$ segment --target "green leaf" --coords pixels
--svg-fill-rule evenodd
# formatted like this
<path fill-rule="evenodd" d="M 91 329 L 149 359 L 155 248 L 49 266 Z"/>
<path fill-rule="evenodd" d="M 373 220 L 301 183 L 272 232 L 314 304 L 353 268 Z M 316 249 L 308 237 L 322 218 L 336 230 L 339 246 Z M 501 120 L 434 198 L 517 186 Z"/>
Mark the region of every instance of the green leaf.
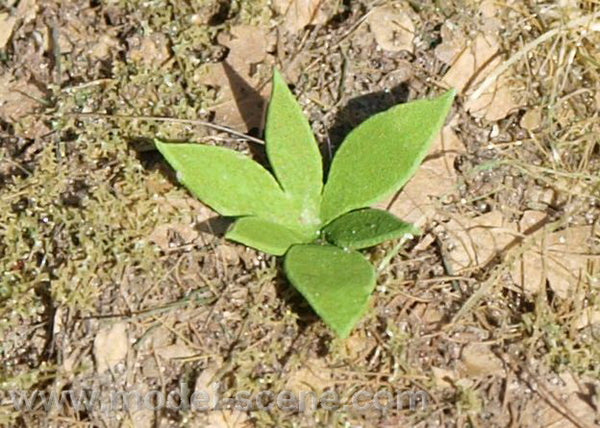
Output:
<path fill-rule="evenodd" d="M 321 219 L 326 223 L 346 212 L 372 205 L 399 190 L 414 173 L 424 158 L 434 138 L 441 128 L 451 106 L 455 93 L 453 89 L 433 100 L 420 100 L 396 106 L 382 113 L 373 116 L 354 129 L 347 137 L 337 152 L 333 160 L 327 182 L 324 189 L 321 210 Z"/>
<path fill-rule="evenodd" d="M 311 128 L 296 99 L 289 89 L 284 79 L 278 71 L 274 68 L 272 87 L 272 92 L 267 114 L 265 134 L 267 155 L 274 172 L 282 188 L 293 198 L 301 212 L 300 221 L 305 224 L 319 225 L 319 211 L 323 177 L 322 172 L 322 161 L 319 149 Z"/>
<path fill-rule="evenodd" d="M 293 230 L 267 220 L 256 217 L 244 217 L 237 220 L 226 234 L 225 238 L 238 242 L 267 253 L 279 256 L 285 254 L 289 247 L 295 244 L 308 242 L 313 239 L 304 235 L 299 231 Z"/>
<path fill-rule="evenodd" d="M 196 144 L 170 144 L 156 140 L 157 148 L 177 172 L 178 179 L 199 199 L 224 216 L 256 216 L 282 224 L 294 224 L 296 221 L 291 202 L 281 189 L 272 175 L 260 165 L 242 154 L 226 148 Z"/>
<path fill-rule="evenodd" d="M 374 246 L 387 240 L 393 239 L 408 234 L 419 234 L 420 230 L 411 224 L 402 221 L 392 214 L 386 211 L 368 208 L 351 212 L 341 216 L 336 219 L 324 228 L 325 237 L 330 242 L 344 248 L 357 249 L 361 249 Z"/>
<path fill-rule="evenodd" d="M 329 245 L 306 244 L 293 246 L 288 250 L 284 262 L 284 268 L 287 276 L 292 284 L 306 299 L 315 311 L 332 330 L 340 337 L 347 337 L 354 326 L 362 316 L 368 306 L 368 301 L 376 282 L 376 274 L 374 268 L 359 252 L 345 250 Z"/>

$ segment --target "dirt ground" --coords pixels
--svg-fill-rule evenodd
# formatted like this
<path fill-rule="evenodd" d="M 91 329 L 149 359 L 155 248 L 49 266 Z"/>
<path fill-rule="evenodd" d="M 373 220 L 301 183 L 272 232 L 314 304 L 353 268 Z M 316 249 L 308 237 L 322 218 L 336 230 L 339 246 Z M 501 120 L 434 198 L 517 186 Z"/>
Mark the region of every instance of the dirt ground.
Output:
<path fill-rule="evenodd" d="M 0 333 L 0 426 L 36 426 L 385 427 L 392 426 L 591 427 L 600 425 L 600 8 L 597 0 L 495 1 L 250 0 L 229 2 L 218 0 L 77 1 L 5 0 L 0 7 Z M 281 274 L 281 261 L 222 238 L 228 223 L 184 190 L 152 144 L 153 137 L 226 145 L 264 160 L 262 149 L 237 136 L 205 126 L 208 121 L 261 139 L 264 107 L 273 65 L 281 70 L 308 116 L 327 161 L 348 132 L 367 117 L 401 102 L 438 95 L 453 86 L 459 94 L 439 140 L 412 182 L 382 206 L 421 227 L 424 233 L 410 242 L 389 242 L 366 252 L 381 274 L 368 313 L 346 341 L 335 338 Z M 205 394 L 218 409 L 186 407 L 173 393 Z M 319 405 L 303 407 L 278 398 L 281 392 L 311 393 L 321 399 Z M 140 394 L 142 406 L 118 402 L 119 394 Z M 61 404 L 45 402 L 52 397 L 67 398 Z M 323 397 L 339 397 L 337 407 Z"/>

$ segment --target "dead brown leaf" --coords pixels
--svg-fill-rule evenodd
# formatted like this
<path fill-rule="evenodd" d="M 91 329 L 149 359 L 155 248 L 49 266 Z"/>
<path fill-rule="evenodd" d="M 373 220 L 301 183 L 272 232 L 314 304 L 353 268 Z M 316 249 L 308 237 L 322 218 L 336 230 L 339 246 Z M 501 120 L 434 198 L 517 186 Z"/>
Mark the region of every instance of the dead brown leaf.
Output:
<path fill-rule="evenodd" d="M 4 49 L 9 40 L 12 35 L 14 27 L 17 21 L 17 18 L 7 13 L 0 13 L 0 49 Z"/>
<path fill-rule="evenodd" d="M 595 409 L 591 402 L 595 382 L 589 379 L 576 379 L 569 373 L 565 373 L 560 376 L 560 382 L 554 384 L 546 383 L 544 390 L 548 393 L 547 399 L 530 400 L 521 414 L 522 422 L 530 426 L 537 426 L 551 428 L 577 428 L 597 426 Z M 568 411 L 571 417 L 576 419 L 577 425 L 563 414 Z M 561 411 L 557 411 L 557 404 Z"/>
<path fill-rule="evenodd" d="M 118 322 L 100 329 L 96 335 L 93 347 L 93 351 L 96 364 L 96 369 L 97 373 L 101 373 L 105 372 L 126 359 L 129 349 L 129 342 L 127 330 L 127 323 L 123 322 Z"/>
<path fill-rule="evenodd" d="M 375 339 L 371 336 L 366 335 L 361 332 L 358 332 L 346 339 L 345 343 L 348 354 L 352 360 L 362 358 L 369 353 L 376 347 L 377 343 Z"/>
<path fill-rule="evenodd" d="M 477 117 L 482 117 L 489 121 L 495 121 L 501 119 L 517 107 L 512 96 L 507 72 L 503 73 L 481 96 L 476 99 L 467 98 L 484 79 L 502 63 L 502 59 L 497 54 L 500 49 L 500 44 L 495 36 L 488 34 L 480 34 L 472 42 L 466 44 L 442 80 L 447 86 L 452 87 L 467 97 L 465 108 Z"/>
<path fill-rule="evenodd" d="M 269 93 L 269 86 L 259 88 L 260 82 L 255 72 L 256 66 L 264 62 L 267 55 L 267 34 L 265 29 L 247 25 L 242 25 L 231 28 L 229 35 L 223 35 L 218 38 L 219 43 L 229 48 L 229 53 L 225 63 L 209 64 L 203 68 L 197 78 L 198 82 L 220 88 L 217 104 L 211 107 L 215 114 L 215 121 L 220 124 L 237 129 L 249 130 L 253 128 L 262 126 L 264 102 Z"/>
<path fill-rule="evenodd" d="M 549 232 L 547 228 L 543 228 L 536 232 L 526 250 L 515 264 L 512 273 L 513 279 L 527 294 L 532 295 L 543 290 L 547 280 L 551 288 L 561 299 L 573 294 L 588 275 L 593 275 L 600 271 L 600 266 L 589 243 L 594 235 L 594 231 L 591 226 L 576 226 L 557 232 Z"/>
<path fill-rule="evenodd" d="M 378 6 L 370 12 L 367 21 L 371 30 L 378 44 L 382 49 L 394 52 L 404 50 L 413 51 L 413 40 L 415 36 L 414 14 L 406 7 L 396 7 L 393 5 Z"/>
<path fill-rule="evenodd" d="M 246 413 L 236 410 L 215 410 L 219 404 L 219 400 L 218 387 L 219 383 L 218 374 L 223 364 L 221 359 L 217 357 L 208 364 L 207 368 L 202 371 L 195 381 L 194 394 L 203 398 L 200 403 L 208 409 L 196 409 L 197 412 L 209 409 L 208 414 L 207 423 L 203 426 L 217 428 L 243 427 L 248 426 L 248 417 Z M 208 399 L 205 402 L 204 398 Z"/>
<path fill-rule="evenodd" d="M 31 114 L 44 106 L 45 94 L 35 85 L 24 78 L 15 80 L 10 74 L 0 75 L 0 119 L 15 124 L 14 131 L 17 136 L 24 138 L 29 138 L 34 139 L 43 136 L 50 132 L 50 128 L 41 120 Z"/>
<path fill-rule="evenodd" d="M 40 107 L 41 103 L 35 99 L 44 99 L 44 93 L 36 86 L 23 79 L 15 80 L 10 74 L 0 75 L 0 118 L 5 121 L 10 122 L 15 122 L 33 112 L 35 109 Z"/>
<path fill-rule="evenodd" d="M 490 36 L 479 35 L 471 42 L 465 41 L 465 45 L 462 48 L 460 53 L 446 74 L 444 75 L 443 82 L 449 86 L 454 87 L 457 91 L 462 92 L 466 89 L 468 89 L 467 85 L 472 86 L 471 82 L 475 75 L 480 75 L 499 49 L 499 43 L 494 37 Z"/>
<path fill-rule="evenodd" d="M 197 239 L 199 235 L 198 231 L 194 229 L 193 225 L 181 223 L 172 223 L 170 224 L 162 224 L 156 227 L 149 237 L 149 240 L 153 242 L 157 245 L 164 251 L 170 250 L 170 248 L 191 243 Z"/>
<path fill-rule="evenodd" d="M 4 12 L 0 13 L 0 50 L 5 48 L 13 33 L 16 23 L 20 21 L 24 24 L 27 24 L 33 20 L 37 13 L 38 9 L 37 0 L 23 0 L 18 3 L 17 9 L 10 13 Z M 12 7 L 9 4 L 4 6 Z"/>
<path fill-rule="evenodd" d="M 600 325 L 600 310 L 587 308 L 584 308 L 576 319 L 575 322 L 575 328 L 580 329 L 588 327 L 592 325 Z"/>
<path fill-rule="evenodd" d="M 448 236 L 448 260 L 452 267 L 455 274 L 486 265 L 501 251 L 514 241 L 516 234 L 513 227 L 507 222 L 499 211 L 493 211 L 474 218 L 460 218 L 456 217 L 450 220 L 445 226 Z"/>
<path fill-rule="evenodd" d="M 155 426 L 155 412 L 148 407 L 150 406 L 132 406 L 129 412 L 127 412 L 132 428 L 151 428 Z M 142 396 L 146 396 L 151 390 L 144 380 L 138 385 L 136 389 Z M 128 424 L 124 422 L 123 426 L 128 426 Z"/>
<path fill-rule="evenodd" d="M 217 410 L 209 412 L 207 428 L 230 428 L 234 427 L 239 428 L 254 426 L 250 423 L 247 413 L 236 410 Z"/>
<path fill-rule="evenodd" d="M 514 101 L 510 87 L 510 82 L 505 72 L 495 81 L 497 82 L 488 89 L 477 99 L 468 99 L 464 107 L 476 117 L 482 117 L 489 121 L 496 121 L 505 117 L 511 112 L 518 108 L 518 104 Z M 489 67 L 489 72 L 499 65 L 502 61 L 493 61 Z"/>
<path fill-rule="evenodd" d="M 490 375 L 500 375 L 504 374 L 504 366 L 502 360 L 493 353 L 487 345 L 476 343 L 470 343 L 463 348 L 461 355 L 461 362 L 463 363 L 465 374 L 470 377 L 478 377 Z"/>
<path fill-rule="evenodd" d="M 521 119 L 520 122 L 521 127 L 530 131 L 534 131 L 534 130 L 539 128 L 541 124 L 542 118 L 542 113 L 540 107 L 528 109 Z"/>
<path fill-rule="evenodd" d="M 117 48 L 119 44 L 118 40 L 116 37 L 106 34 L 100 36 L 97 42 L 93 44 L 91 48 L 88 50 L 88 54 L 95 59 L 100 59 L 100 60 L 109 58 L 111 55 Z"/>
<path fill-rule="evenodd" d="M 446 21 L 442 26 L 440 30 L 440 34 L 442 42 L 435 47 L 434 52 L 437 58 L 441 61 L 449 65 L 454 63 L 466 45 L 466 37 L 463 31 L 450 21 Z"/>
<path fill-rule="evenodd" d="M 439 388 L 453 388 L 457 378 L 457 374 L 452 370 L 445 368 L 441 368 L 433 366 L 431 368 L 436 386 Z"/>
<path fill-rule="evenodd" d="M 161 33 L 155 33 L 144 37 L 135 36 L 128 39 L 129 51 L 130 58 L 133 62 L 158 67 L 168 60 L 170 56 L 167 37 Z M 102 47 L 98 53 L 102 54 Z"/>
<path fill-rule="evenodd" d="M 494 0 L 484 0 L 479 7 L 479 11 L 481 18 L 481 29 L 484 33 L 489 34 L 497 34 L 500 29 L 502 25 L 502 21 L 498 17 L 499 11 L 498 6 L 498 2 Z"/>
<path fill-rule="evenodd" d="M 161 348 L 155 349 L 156 353 L 162 358 L 166 360 L 176 359 L 190 357 L 197 353 L 182 341 L 177 341 L 177 342 Z"/>
<path fill-rule="evenodd" d="M 336 2 L 329 0 L 273 0 L 272 5 L 276 13 L 285 17 L 281 27 L 292 34 L 304 29 L 308 25 L 320 25 L 325 24 L 334 13 Z"/>
<path fill-rule="evenodd" d="M 18 4 L 16 14 L 17 19 L 22 19 L 24 25 L 34 20 L 38 12 L 39 6 L 37 0 L 21 0 Z"/>
<path fill-rule="evenodd" d="M 305 360 L 300 368 L 291 372 L 286 383 L 286 389 L 296 393 L 309 390 L 316 392 L 317 394 L 321 393 L 326 389 L 334 385 L 333 376 L 333 372 L 325 365 L 321 359 L 315 358 Z"/>

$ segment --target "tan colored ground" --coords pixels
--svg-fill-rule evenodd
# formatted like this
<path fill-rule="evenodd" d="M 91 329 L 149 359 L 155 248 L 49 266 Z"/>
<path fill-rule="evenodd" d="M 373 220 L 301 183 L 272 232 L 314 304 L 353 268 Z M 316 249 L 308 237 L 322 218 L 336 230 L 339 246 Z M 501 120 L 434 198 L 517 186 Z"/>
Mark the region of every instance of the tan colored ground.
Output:
<path fill-rule="evenodd" d="M 9 0 L 0 7 L 0 353 L 0 425 L 33 426 L 472 426 L 591 427 L 600 424 L 600 7 L 596 1 L 522 2 L 518 1 L 450 2 L 267 0 L 237 1 L 73 1 Z M 371 309 L 347 341 L 336 340 L 282 276 L 279 261 L 221 238 L 227 223 L 185 192 L 151 144 L 152 137 L 222 144 L 247 152 L 256 148 L 239 139 L 189 121 L 204 120 L 259 137 L 272 65 L 280 67 L 307 113 L 327 157 L 350 130 L 370 115 L 403 101 L 436 95 L 451 86 L 460 91 L 449 121 L 430 156 L 412 181 L 384 207 L 420 226 L 426 233 L 400 248 L 393 241 L 368 252 L 381 271 Z M 104 404 L 116 390 L 161 396 L 180 389 L 230 397 L 244 391 L 254 397 L 262 391 L 337 393 L 347 405 L 359 390 L 385 398 L 371 409 L 264 410 L 243 408 L 209 411 L 186 409 L 74 409 L 72 403 L 46 411 L 36 399 L 31 410 L 16 410 L 9 393 L 95 392 Z M 427 397 L 426 405 L 409 406 L 410 392 Z M 387 392 L 403 399 L 401 408 L 385 400 Z"/>

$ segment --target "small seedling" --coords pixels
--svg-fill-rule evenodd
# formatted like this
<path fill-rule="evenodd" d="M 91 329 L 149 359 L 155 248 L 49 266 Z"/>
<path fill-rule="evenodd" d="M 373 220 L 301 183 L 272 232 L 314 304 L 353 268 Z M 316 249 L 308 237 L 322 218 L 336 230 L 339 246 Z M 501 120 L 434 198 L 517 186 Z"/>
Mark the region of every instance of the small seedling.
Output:
<path fill-rule="evenodd" d="M 338 336 L 346 338 L 367 308 L 369 298 L 376 284 L 376 271 L 359 250 L 405 235 L 418 233 L 417 229 L 388 212 L 368 207 L 398 191 L 416 171 L 447 116 L 455 94 L 454 89 L 433 100 L 420 100 L 395 106 L 366 120 L 348 135 L 335 155 L 325 185 L 320 151 L 307 119 L 280 73 L 275 69 L 265 129 L 266 151 L 274 176 L 250 158 L 227 148 L 195 144 L 175 144 L 156 141 L 157 148 L 177 172 L 179 180 L 197 197 L 222 215 L 237 218 L 226 234 L 227 238 L 273 255 L 284 256 L 284 270 L 291 283 L 306 299 L 315 311 Z"/>

